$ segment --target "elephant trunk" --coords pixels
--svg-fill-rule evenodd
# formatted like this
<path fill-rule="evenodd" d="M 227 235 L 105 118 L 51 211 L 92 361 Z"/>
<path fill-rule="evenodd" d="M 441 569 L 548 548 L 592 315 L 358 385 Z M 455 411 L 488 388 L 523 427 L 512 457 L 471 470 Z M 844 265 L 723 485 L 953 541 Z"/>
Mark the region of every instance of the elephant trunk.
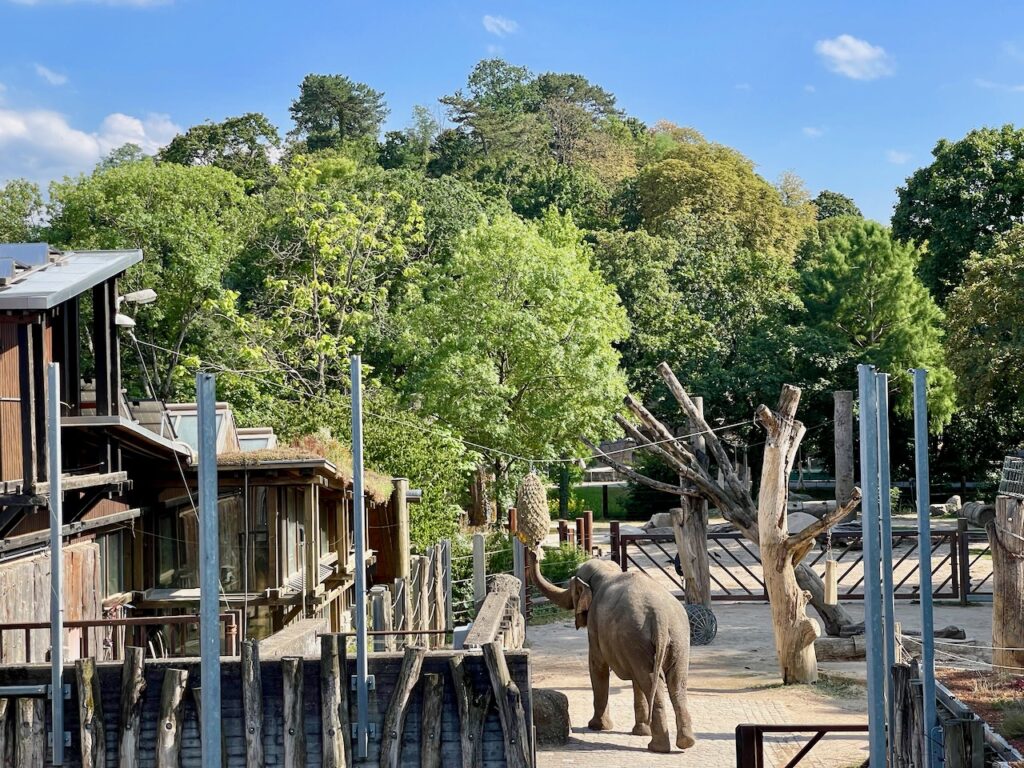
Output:
<path fill-rule="evenodd" d="M 546 598 L 563 609 L 573 610 L 573 602 L 569 590 L 558 587 L 545 579 L 540 570 L 539 560 L 535 551 L 528 550 L 529 570 L 530 578 Z"/>

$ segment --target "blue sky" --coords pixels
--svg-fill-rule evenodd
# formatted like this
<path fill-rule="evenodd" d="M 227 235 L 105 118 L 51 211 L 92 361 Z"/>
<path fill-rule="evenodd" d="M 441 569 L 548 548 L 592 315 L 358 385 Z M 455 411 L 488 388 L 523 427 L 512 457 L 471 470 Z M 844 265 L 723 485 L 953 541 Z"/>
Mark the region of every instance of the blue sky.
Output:
<path fill-rule="evenodd" d="M 850 194 L 869 216 L 887 222 L 898 183 L 927 160 L 937 138 L 958 138 L 974 127 L 1024 121 L 1024 4 L 929 2 L 630 2 L 337 2 L 333 0 L 0 0 L 0 180 L 25 175 L 40 182 L 89 169 L 109 149 L 131 139 L 152 151 L 189 124 L 259 110 L 286 131 L 290 128 L 287 109 L 305 73 L 342 73 L 384 91 L 392 111 L 386 127 L 403 127 L 416 103 L 436 106 L 436 98 L 458 88 L 476 61 L 495 54 L 536 71 L 577 71 L 617 94 L 621 107 L 651 124 L 661 118 L 697 128 L 709 138 L 741 149 L 770 180 L 789 169 L 804 178 L 813 194 L 824 187 Z"/>

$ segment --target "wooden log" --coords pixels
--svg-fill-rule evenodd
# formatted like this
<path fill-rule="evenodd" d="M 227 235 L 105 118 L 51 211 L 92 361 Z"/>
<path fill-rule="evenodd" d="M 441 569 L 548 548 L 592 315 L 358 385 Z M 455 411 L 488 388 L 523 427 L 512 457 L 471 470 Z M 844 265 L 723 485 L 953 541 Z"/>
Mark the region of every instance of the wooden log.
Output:
<path fill-rule="evenodd" d="M 461 764 L 463 768 L 474 768 L 483 764 L 482 757 L 482 729 L 493 699 L 493 693 L 489 686 L 478 693 L 474 686 L 472 676 L 467 673 L 464 666 L 465 654 L 460 654 L 449 658 L 449 666 L 452 676 L 459 716 Z"/>
<path fill-rule="evenodd" d="M 836 661 L 859 660 L 865 659 L 866 650 L 865 639 L 864 635 L 860 635 L 848 638 L 830 637 L 820 637 L 814 641 L 815 652 L 818 661 Z"/>
<path fill-rule="evenodd" d="M 14 765 L 20 768 L 43 768 L 46 759 L 47 745 L 45 714 L 46 700 L 41 698 L 23 698 L 17 700 L 17 725 L 15 759 Z"/>
<path fill-rule="evenodd" d="M 581 549 L 585 549 L 585 540 L 584 521 L 582 517 L 578 517 L 574 520 L 575 528 L 577 547 Z"/>
<path fill-rule="evenodd" d="M 76 660 L 75 664 L 78 699 L 81 763 L 83 768 L 106 768 L 106 744 L 102 705 L 102 696 L 94 658 L 90 657 Z"/>
<path fill-rule="evenodd" d="M 986 504 L 978 502 L 967 502 L 959 511 L 959 516 L 975 527 L 984 528 L 995 519 L 996 513 L 994 504 Z"/>
<path fill-rule="evenodd" d="M 584 549 L 588 554 L 592 554 L 594 545 L 593 544 L 593 519 L 594 515 L 592 510 L 587 510 L 583 512 L 585 544 Z"/>
<path fill-rule="evenodd" d="M 976 718 L 970 719 L 951 719 L 942 723 L 943 739 L 944 763 L 945 768 L 984 768 L 984 734 L 982 722 Z"/>
<path fill-rule="evenodd" d="M 141 733 L 141 720 L 146 683 L 144 673 L 144 664 L 145 652 L 143 648 L 135 646 L 127 646 L 124 651 L 124 660 L 122 666 L 118 750 L 119 768 L 140 768 L 139 748 Z"/>
<path fill-rule="evenodd" d="M 349 762 L 348 734 L 342 723 L 342 689 L 346 681 L 342 661 L 346 638 L 335 635 L 323 635 L 321 639 L 321 660 L 320 673 L 322 732 L 322 765 L 326 768 L 345 768 Z"/>
<path fill-rule="evenodd" d="M 403 729 L 408 710 L 410 696 L 419 678 L 427 648 L 420 646 L 406 647 L 400 672 L 384 719 L 381 737 L 380 758 L 380 768 L 397 768 L 400 761 Z"/>
<path fill-rule="evenodd" d="M 420 764 L 421 768 L 441 768 L 441 745 L 442 721 L 444 690 L 444 678 L 438 673 L 423 674 L 421 717 L 421 743 Z"/>
<path fill-rule="evenodd" d="M 992 664 L 997 667 L 1012 668 L 1024 667 L 1024 502 L 1016 498 L 1001 496 L 996 499 L 995 518 L 986 527 L 991 549 L 993 577 L 993 612 L 992 616 L 993 646 Z"/>
<path fill-rule="evenodd" d="M 464 648 L 470 648 L 481 647 L 495 639 L 505 616 L 509 595 L 503 592 L 490 592 L 479 609 L 471 627 L 464 640 Z"/>
<path fill-rule="evenodd" d="M 414 629 L 421 632 L 429 628 L 429 594 L 430 558 L 426 556 L 418 556 L 416 572 L 414 580 L 413 598 L 415 618 L 415 624 Z M 428 635 L 414 635 L 414 641 L 415 645 L 429 646 Z"/>
<path fill-rule="evenodd" d="M 283 685 L 283 694 L 284 764 L 285 768 L 303 768 L 306 763 L 306 748 L 303 709 L 304 690 L 303 659 L 299 657 L 282 657 L 281 662 Z"/>
<path fill-rule="evenodd" d="M 0 765 L 9 766 L 14 764 L 14 733 L 13 724 L 15 719 L 12 714 L 14 699 L 0 698 Z"/>
<path fill-rule="evenodd" d="M 246 752 L 246 768 L 265 768 L 265 755 L 263 742 L 264 719 L 262 681 L 258 640 L 246 640 L 242 642 L 241 655 L 241 672 L 242 698 Z"/>
<path fill-rule="evenodd" d="M 846 390 L 834 392 L 834 434 L 835 438 L 834 449 L 836 473 L 835 496 L 837 506 L 842 506 L 850 500 L 855 486 L 853 428 L 853 392 Z"/>
<path fill-rule="evenodd" d="M 191 689 L 201 744 L 204 744 L 202 712 L 202 701 L 201 686 L 194 686 Z M 221 737 L 220 744 L 222 764 L 225 764 L 227 760 L 226 755 L 226 742 L 225 735 L 222 727 L 220 730 Z"/>
<path fill-rule="evenodd" d="M 710 607 L 711 598 L 710 581 L 710 569 L 707 542 L 707 528 L 706 505 L 702 500 L 680 497 L 680 507 L 670 510 L 673 531 L 684 579 L 684 599 L 687 604 L 696 604 Z"/>
<path fill-rule="evenodd" d="M 446 592 L 444 582 L 443 546 L 437 543 L 434 548 L 432 583 L 432 619 L 430 629 L 437 631 L 442 631 L 446 629 L 447 614 L 446 605 Z M 447 637 L 443 634 L 432 634 L 431 648 L 439 648 L 444 647 Z"/>
<path fill-rule="evenodd" d="M 517 685 L 512 681 L 500 642 L 492 642 L 483 645 L 483 652 L 500 718 L 504 737 L 506 765 L 510 768 L 530 768 L 532 751 L 530 747 L 521 693 Z"/>
<path fill-rule="evenodd" d="M 160 704 L 160 717 L 157 730 L 156 757 L 157 768 L 180 768 L 180 753 L 183 730 L 183 708 L 184 694 L 187 686 L 188 670 L 168 668 L 165 673 L 161 691 Z"/>

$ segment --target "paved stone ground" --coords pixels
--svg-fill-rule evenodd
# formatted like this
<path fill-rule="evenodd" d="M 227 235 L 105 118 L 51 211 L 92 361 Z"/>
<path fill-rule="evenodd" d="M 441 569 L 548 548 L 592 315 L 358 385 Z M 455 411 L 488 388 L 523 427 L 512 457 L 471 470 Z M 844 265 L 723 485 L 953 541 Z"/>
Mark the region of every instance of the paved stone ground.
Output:
<path fill-rule="evenodd" d="M 660 756 L 646 751 L 647 738 L 628 734 L 632 724 L 632 687 L 613 677 L 611 708 L 616 730 L 609 732 L 591 732 L 584 727 L 592 714 L 585 630 L 577 632 L 568 620 L 528 629 L 528 642 L 533 654 L 533 685 L 561 690 L 569 697 L 573 731 L 569 745 L 538 751 L 538 766 L 628 766 L 639 768 L 650 766 L 691 765 L 707 768 L 735 766 L 734 728 L 741 723 L 865 723 L 865 697 L 863 687 L 830 685 L 782 687 L 779 683 L 768 606 L 764 604 L 718 604 L 714 606 L 719 624 L 718 636 L 713 645 L 692 649 L 690 679 L 690 709 L 699 743 L 692 749 Z M 828 768 L 861 765 L 866 758 L 866 741 L 856 738 L 826 737 L 800 765 Z M 984 606 L 970 608 L 936 607 L 936 625 L 956 623 L 978 638 L 990 636 L 991 608 Z M 797 737 L 766 738 L 768 765 L 784 765 L 799 749 L 804 740 Z M 864 663 L 822 664 L 824 673 L 862 679 Z M 896 609 L 905 628 L 917 627 L 917 605 L 904 605 Z M 859 606 L 851 605 L 851 612 L 857 613 Z"/>

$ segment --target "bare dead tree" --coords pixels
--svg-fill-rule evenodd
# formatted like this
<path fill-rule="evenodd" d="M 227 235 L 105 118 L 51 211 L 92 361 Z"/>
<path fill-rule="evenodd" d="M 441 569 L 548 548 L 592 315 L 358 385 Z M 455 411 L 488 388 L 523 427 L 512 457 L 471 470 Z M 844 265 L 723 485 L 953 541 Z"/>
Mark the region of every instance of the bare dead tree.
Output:
<path fill-rule="evenodd" d="M 599 460 L 638 483 L 675 495 L 689 495 L 696 491 L 710 501 L 731 524 L 760 549 L 766 587 L 772 608 L 776 644 L 783 680 L 787 683 L 812 682 L 818 678 L 813 641 L 819 634 L 818 624 L 805 614 L 809 602 L 822 617 L 829 635 L 844 635 L 855 622 L 842 607 L 825 605 L 823 583 L 813 570 L 800 562 L 811 551 L 816 537 L 847 516 L 860 503 L 860 490 L 856 488 L 850 500 L 803 530 L 790 534 L 787 522 L 788 480 L 805 428 L 795 417 L 801 393 L 801 389 L 785 384 L 775 410 L 761 404 L 755 412 L 755 422 L 765 430 L 767 438 L 757 503 L 736 472 L 724 446 L 667 364 L 661 363 L 657 370 L 693 428 L 703 436 L 709 456 L 720 471 L 712 475 L 713 466 L 700 462 L 691 447 L 674 436 L 671 431 L 633 396 L 627 396 L 624 402 L 638 424 L 617 415 L 616 421 L 641 449 L 658 456 L 678 473 L 681 485 L 676 486 L 648 478 L 600 451 L 595 445 L 585 440 Z"/>

